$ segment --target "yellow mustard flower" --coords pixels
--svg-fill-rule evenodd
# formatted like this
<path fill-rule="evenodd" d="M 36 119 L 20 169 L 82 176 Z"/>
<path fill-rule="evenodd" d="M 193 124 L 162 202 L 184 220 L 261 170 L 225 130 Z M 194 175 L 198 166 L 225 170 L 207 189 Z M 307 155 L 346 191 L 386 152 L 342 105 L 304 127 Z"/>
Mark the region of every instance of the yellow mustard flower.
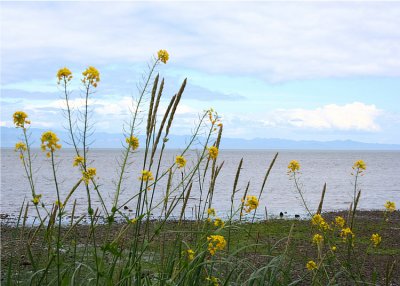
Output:
<path fill-rule="evenodd" d="M 366 163 L 362 160 L 357 160 L 354 164 L 352 168 L 354 169 L 358 169 L 359 171 L 366 170 Z"/>
<path fill-rule="evenodd" d="M 206 280 L 210 282 L 212 285 L 213 286 L 217 286 L 221 285 L 219 283 L 219 279 L 213 276 L 209 277 L 207 277 Z"/>
<path fill-rule="evenodd" d="M 386 209 L 386 211 L 390 212 L 394 212 L 396 210 L 396 206 L 394 202 L 390 201 L 386 201 L 386 203 L 384 205 Z"/>
<path fill-rule="evenodd" d="M 98 70 L 94 67 L 92 66 L 90 66 L 82 73 L 83 77 L 82 81 L 84 84 L 88 84 L 94 86 L 92 87 L 97 87 L 97 85 L 100 80 L 100 74 Z"/>
<path fill-rule="evenodd" d="M 80 165 L 84 163 L 84 158 L 80 156 L 75 156 L 73 163 L 74 168 L 75 167 Z"/>
<path fill-rule="evenodd" d="M 22 152 L 27 150 L 27 148 L 26 144 L 25 144 L 22 142 L 17 142 L 15 145 L 15 151 L 20 151 Z"/>
<path fill-rule="evenodd" d="M 133 149 L 131 150 L 135 150 L 138 149 L 139 145 L 139 139 L 137 137 L 133 136 L 129 137 L 126 138 L 126 143 Z"/>
<path fill-rule="evenodd" d="M 219 218 L 215 218 L 214 225 L 214 226 L 223 228 L 225 226 L 225 222 L 221 219 Z"/>
<path fill-rule="evenodd" d="M 336 246 L 332 246 L 331 249 L 334 253 L 337 249 L 337 247 Z"/>
<path fill-rule="evenodd" d="M 354 238 L 355 236 L 351 229 L 348 226 L 347 228 L 343 228 L 341 231 L 340 236 L 345 240 L 349 237 Z"/>
<path fill-rule="evenodd" d="M 34 205 L 38 205 L 40 201 L 40 198 L 43 196 L 40 194 L 36 195 L 35 195 L 32 200 L 32 201 Z"/>
<path fill-rule="evenodd" d="M 293 160 L 288 164 L 288 168 L 289 172 L 295 172 L 300 170 L 300 165 L 298 161 L 294 160 Z"/>
<path fill-rule="evenodd" d="M 220 235 L 212 235 L 208 237 L 207 236 L 208 246 L 208 251 L 209 251 L 211 255 L 215 255 L 216 251 L 224 249 L 226 245 L 226 241 L 224 237 Z"/>
<path fill-rule="evenodd" d="M 247 197 L 246 195 L 246 200 L 244 204 L 244 209 L 247 214 L 253 210 L 257 209 L 259 202 L 256 196 L 252 196 L 248 195 Z"/>
<path fill-rule="evenodd" d="M 82 176 L 83 174 L 82 180 L 86 183 L 84 184 L 88 185 L 90 180 L 95 176 L 97 171 L 96 168 L 90 167 L 86 169 L 88 170 L 86 171 L 82 171 Z"/>
<path fill-rule="evenodd" d="M 330 229 L 330 227 L 329 225 L 323 218 L 320 214 L 316 214 L 312 217 L 311 222 L 312 224 L 319 227 L 321 229 L 325 231 Z"/>
<path fill-rule="evenodd" d="M 335 223 L 338 227 L 343 228 L 345 224 L 345 220 L 344 218 L 340 216 L 336 216 L 335 219 Z"/>
<path fill-rule="evenodd" d="M 134 218 L 130 220 L 130 223 L 134 224 L 139 220 L 136 218 Z"/>
<path fill-rule="evenodd" d="M 374 246 L 375 247 L 376 247 L 381 243 L 382 239 L 380 235 L 378 234 L 372 234 L 371 239 L 370 239 L 372 242 Z"/>
<path fill-rule="evenodd" d="M 307 269 L 311 271 L 317 269 L 317 264 L 312 260 L 311 260 L 307 262 L 306 267 Z"/>
<path fill-rule="evenodd" d="M 208 208 L 207 212 L 209 216 L 215 216 L 216 214 L 216 212 L 214 208 Z"/>
<path fill-rule="evenodd" d="M 41 139 L 41 149 L 44 151 L 48 150 L 49 151 L 47 154 L 48 158 L 50 156 L 50 152 L 54 152 L 56 149 L 60 149 L 62 145 L 58 144 L 59 139 L 55 133 L 51 131 L 47 131 L 43 133 Z"/>
<path fill-rule="evenodd" d="M 316 234 L 314 235 L 312 240 L 314 244 L 320 245 L 323 241 L 323 236 L 319 234 Z"/>
<path fill-rule="evenodd" d="M 28 116 L 25 112 L 21 111 L 16 111 L 13 115 L 13 119 L 14 123 L 18 129 L 18 127 L 20 127 L 24 128 L 25 126 L 25 124 L 30 124 L 30 121 L 25 119 L 29 118 L 28 117 Z"/>
<path fill-rule="evenodd" d="M 162 50 L 162 49 L 158 51 L 157 56 L 158 54 L 158 59 L 165 64 L 166 64 L 169 59 L 169 55 L 167 51 L 166 50 Z"/>
<path fill-rule="evenodd" d="M 185 167 L 187 161 L 186 160 L 183 156 L 176 156 L 176 160 L 175 161 L 178 166 L 178 168 L 182 168 Z"/>
<path fill-rule="evenodd" d="M 188 260 L 192 261 L 194 259 L 195 255 L 195 251 L 191 250 L 193 249 L 190 249 L 186 250 L 186 253 Z"/>
<path fill-rule="evenodd" d="M 59 69 L 57 73 L 58 83 L 59 84 L 63 79 L 66 82 L 71 80 L 73 76 L 72 77 L 72 72 L 66 67 Z"/>
<path fill-rule="evenodd" d="M 217 157 L 219 152 L 218 148 L 216 146 L 212 146 L 208 148 L 209 155 L 212 160 L 216 160 Z"/>
<path fill-rule="evenodd" d="M 55 205 L 59 207 L 60 208 L 64 207 L 63 206 L 63 203 L 61 201 L 57 200 L 55 201 Z"/>
<path fill-rule="evenodd" d="M 138 178 L 140 179 L 138 180 L 142 180 L 145 181 L 145 182 L 154 180 L 154 178 L 151 171 L 147 170 L 142 170 L 142 176 Z"/>

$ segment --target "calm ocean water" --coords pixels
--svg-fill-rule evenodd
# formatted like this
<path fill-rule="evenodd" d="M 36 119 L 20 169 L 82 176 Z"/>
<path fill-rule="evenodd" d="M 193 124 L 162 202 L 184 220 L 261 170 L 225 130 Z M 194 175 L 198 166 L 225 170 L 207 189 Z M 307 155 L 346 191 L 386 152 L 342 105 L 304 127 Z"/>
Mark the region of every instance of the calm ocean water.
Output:
<path fill-rule="evenodd" d="M 287 217 L 305 213 L 294 188 L 294 184 L 287 175 L 287 164 L 294 159 L 301 163 L 301 173 L 300 180 L 309 206 L 315 210 L 318 204 L 323 184 L 327 182 L 327 190 L 324 205 L 324 211 L 331 210 L 347 209 L 351 201 L 353 189 L 352 164 L 359 159 L 365 160 L 368 169 L 359 181 L 362 192 L 359 209 L 382 209 L 386 199 L 400 204 L 400 151 L 279 151 L 279 155 L 270 175 L 260 202 L 259 214 L 265 217 L 265 207 L 269 215 L 277 215 L 280 211 L 287 212 Z M 216 184 L 213 204 L 219 216 L 225 216 L 230 210 L 230 198 L 237 166 L 243 156 L 244 162 L 238 185 L 240 190 L 234 203 L 238 206 L 246 185 L 250 181 L 249 195 L 258 195 L 264 175 L 275 153 L 267 150 L 246 151 L 240 150 L 220 151 L 219 162 L 225 161 Z M 24 198 L 31 200 L 29 186 L 17 153 L 10 149 L 1 149 L 1 213 L 17 215 Z M 114 198 L 115 182 L 117 178 L 118 159 L 122 153 L 118 150 L 92 149 L 88 155 L 92 161 L 90 165 L 96 167 L 101 192 L 109 208 Z M 33 151 L 37 156 L 34 162 L 35 176 L 37 193 L 43 194 L 42 200 L 49 205 L 57 199 L 51 171 L 50 162 L 39 149 Z M 59 181 L 61 188 L 61 197 L 65 198 L 69 191 L 80 177 L 78 169 L 72 167 L 73 151 L 63 149 L 57 155 Z M 134 195 L 139 187 L 138 177 L 141 169 L 141 158 L 143 154 L 139 152 L 135 155 L 124 185 L 124 189 L 118 201 L 124 202 Z M 87 193 L 81 185 L 72 196 L 72 200 L 77 199 L 78 214 L 84 213 L 87 207 Z M 195 183 L 188 204 L 186 217 L 192 216 L 194 207 L 198 205 L 199 189 Z M 161 180 L 155 192 L 155 201 L 160 202 L 164 196 L 166 180 Z M 171 162 L 179 150 L 167 150 L 164 156 L 166 163 Z M 196 155 L 194 151 L 187 156 L 189 165 Z M 159 212 L 156 208 L 153 213 L 156 218 Z M 94 192 L 95 206 L 99 204 Z M 132 201 L 128 206 L 132 209 L 135 205 Z M 160 167 L 165 171 L 167 165 Z"/>

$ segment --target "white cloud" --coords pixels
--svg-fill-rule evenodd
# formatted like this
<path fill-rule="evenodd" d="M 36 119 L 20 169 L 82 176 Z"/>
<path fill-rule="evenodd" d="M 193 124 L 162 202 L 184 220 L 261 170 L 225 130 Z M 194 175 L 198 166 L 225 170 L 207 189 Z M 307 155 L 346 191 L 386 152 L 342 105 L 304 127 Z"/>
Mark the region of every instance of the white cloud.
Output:
<path fill-rule="evenodd" d="M 172 61 L 179 66 L 215 73 L 244 74 L 255 74 L 272 81 L 336 76 L 334 77 L 367 75 L 400 76 L 400 29 L 400 3 L 331 2 L 323 3 L 306 2 L 302 3 L 254 2 L 229 2 L 221 3 L 207 2 L 202 5 L 194 2 L 118 3 L 94 3 L 65 2 L 61 3 L 2 3 L 2 56 L 6 70 L 17 68 L 19 72 L 32 72 L 23 69 L 25 65 L 21 61 L 43 63 L 58 61 L 61 65 L 65 63 L 84 63 L 99 64 L 113 61 L 142 62 L 160 48 L 169 49 Z"/>
<path fill-rule="evenodd" d="M 261 121 L 267 126 L 290 125 L 296 127 L 303 128 L 322 129 L 345 130 L 345 131 L 352 130 L 374 132 L 379 131 L 380 127 L 376 121 L 377 119 L 383 112 L 374 105 L 369 105 L 359 102 L 355 102 L 343 105 L 330 104 L 314 109 L 282 109 L 274 111 L 267 115 L 267 118 Z"/>

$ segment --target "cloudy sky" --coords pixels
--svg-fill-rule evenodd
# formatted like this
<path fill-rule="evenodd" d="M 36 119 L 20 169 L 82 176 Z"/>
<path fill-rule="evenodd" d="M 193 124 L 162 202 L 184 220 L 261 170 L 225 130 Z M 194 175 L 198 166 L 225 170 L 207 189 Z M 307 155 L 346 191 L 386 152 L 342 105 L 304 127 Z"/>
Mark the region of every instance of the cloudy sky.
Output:
<path fill-rule="evenodd" d="M 79 80 L 81 72 L 89 65 L 97 66 L 101 73 L 101 82 L 93 99 L 96 130 L 117 133 L 121 132 L 123 122 L 129 119 L 128 107 L 132 97 L 137 95 L 136 85 L 157 50 L 166 49 L 170 54 L 170 62 L 157 68 L 166 81 L 165 98 L 170 98 L 187 76 L 188 82 L 174 130 L 174 134 L 189 134 L 195 120 L 203 110 L 213 107 L 223 118 L 225 136 L 240 138 L 280 138 L 300 140 L 353 140 L 368 142 L 400 144 L 400 2 L 219 2 L 160 2 L 1 2 L 1 126 L 12 127 L 11 114 L 16 110 L 26 110 L 35 128 L 62 129 L 60 108 L 64 105 L 56 81 L 55 72 L 61 67 L 67 66 L 74 72 L 73 97 L 79 98 Z"/>

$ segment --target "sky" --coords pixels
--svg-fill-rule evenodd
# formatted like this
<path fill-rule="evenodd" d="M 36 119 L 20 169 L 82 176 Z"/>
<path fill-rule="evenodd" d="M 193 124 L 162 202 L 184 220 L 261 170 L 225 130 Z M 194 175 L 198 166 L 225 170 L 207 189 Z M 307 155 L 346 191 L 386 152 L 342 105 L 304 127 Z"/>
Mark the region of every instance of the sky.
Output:
<path fill-rule="evenodd" d="M 400 144 L 400 2 L 236 2 L 126 2 L 43 2 L 2 2 L 1 7 L 1 101 L 0 126 L 13 127 L 12 114 L 17 110 L 26 110 L 34 128 L 62 130 L 64 121 L 61 110 L 64 106 L 61 89 L 57 86 L 56 71 L 66 65 L 75 75 L 71 85 L 73 106 L 80 106 L 80 81 L 82 70 L 94 65 L 101 72 L 101 81 L 90 102 L 93 107 L 93 122 L 98 132 L 122 133 L 124 122 L 129 120 L 129 106 L 138 95 L 137 84 L 159 49 L 166 49 L 170 55 L 169 63 L 158 65 L 157 70 L 165 80 L 165 100 L 161 103 L 164 109 L 184 79 L 188 80 L 172 133 L 178 135 L 191 134 L 200 113 L 212 107 L 217 111 L 224 124 L 224 136 L 234 138 L 279 138 L 295 140 L 352 140 L 370 143 Z"/>

